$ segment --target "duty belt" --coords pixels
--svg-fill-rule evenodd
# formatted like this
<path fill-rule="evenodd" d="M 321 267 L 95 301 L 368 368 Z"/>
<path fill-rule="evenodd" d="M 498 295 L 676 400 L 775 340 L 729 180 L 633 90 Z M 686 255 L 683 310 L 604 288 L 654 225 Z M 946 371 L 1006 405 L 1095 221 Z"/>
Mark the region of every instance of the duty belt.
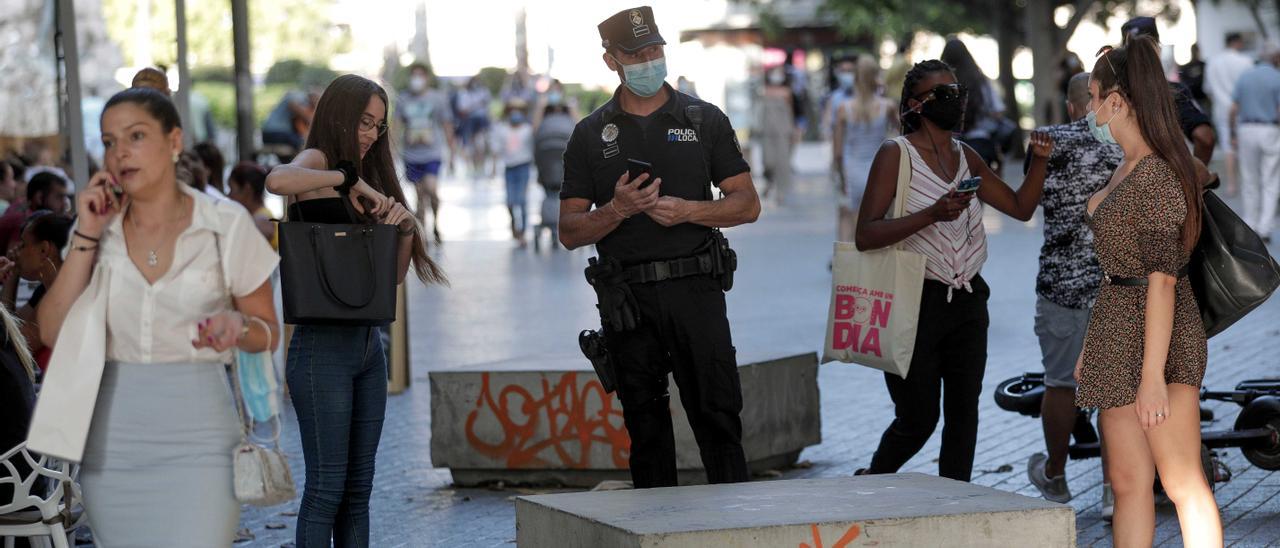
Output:
<path fill-rule="evenodd" d="M 714 273 L 713 260 L 709 253 L 703 253 L 698 255 L 676 259 L 651 262 L 632 266 L 624 268 L 622 275 L 624 280 L 628 283 L 648 283 Z"/>
<path fill-rule="evenodd" d="M 1148 278 L 1144 277 L 1113 277 L 1108 275 L 1104 275 L 1104 283 L 1111 285 L 1122 286 L 1148 286 Z M 1188 276 L 1188 266 L 1184 266 L 1176 272 L 1176 278 L 1182 278 Z"/>

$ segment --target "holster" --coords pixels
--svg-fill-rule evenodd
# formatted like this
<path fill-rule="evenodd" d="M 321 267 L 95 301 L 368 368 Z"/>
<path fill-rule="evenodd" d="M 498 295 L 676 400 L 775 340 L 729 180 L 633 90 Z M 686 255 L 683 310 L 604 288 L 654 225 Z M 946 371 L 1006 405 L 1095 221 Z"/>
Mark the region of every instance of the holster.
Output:
<path fill-rule="evenodd" d="M 605 393 L 612 393 L 616 388 L 616 378 L 611 357 L 602 328 L 598 330 L 583 330 L 579 336 L 579 346 L 584 355 L 591 363 Z"/>
<path fill-rule="evenodd" d="M 734 274 L 738 266 L 736 252 L 731 248 L 727 239 L 719 229 L 712 229 L 710 236 L 706 245 L 709 249 L 712 265 L 712 275 L 719 279 L 723 291 L 728 292 L 733 288 Z"/>
<path fill-rule="evenodd" d="M 624 276 L 624 270 L 620 262 L 615 259 L 607 258 L 598 259 L 593 257 L 589 259 L 589 265 L 584 272 L 587 281 L 595 290 L 598 300 L 598 308 L 603 326 L 615 332 L 624 332 L 633 330 L 638 326 L 640 319 L 638 304 L 631 289 Z"/>

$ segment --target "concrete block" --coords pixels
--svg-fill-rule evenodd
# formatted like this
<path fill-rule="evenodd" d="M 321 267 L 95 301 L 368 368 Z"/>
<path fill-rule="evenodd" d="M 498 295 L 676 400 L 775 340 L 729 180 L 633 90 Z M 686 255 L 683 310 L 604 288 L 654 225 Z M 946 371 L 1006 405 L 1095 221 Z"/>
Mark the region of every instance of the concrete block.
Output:
<path fill-rule="evenodd" d="M 624 548 L 679 547 L 716 548 L 771 546 L 843 548 L 857 546 L 952 547 L 1070 547 L 1075 545 L 1075 513 L 1069 506 L 948 479 L 915 473 L 819 479 L 773 481 L 622 491 L 570 493 L 519 497 L 516 502 L 517 544 L 520 548 L 591 548 L 605 546 Z"/>
<path fill-rule="evenodd" d="M 591 487 L 605 480 L 627 479 L 630 442 L 616 394 L 605 394 L 588 363 L 581 355 L 495 363 L 430 373 L 431 397 L 431 460 L 436 467 L 449 467 L 457 485 L 472 485 L 494 481 Z M 756 359 L 739 367 L 744 399 L 744 450 L 754 471 L 784 467 L 796 461 L 802 448 L 821 442 L 816 353 L 806 353 L 775 359 Z M 705 482 L 700 457 L 675 384 L 671 381 L 672 411 L 681 484 Z"/>

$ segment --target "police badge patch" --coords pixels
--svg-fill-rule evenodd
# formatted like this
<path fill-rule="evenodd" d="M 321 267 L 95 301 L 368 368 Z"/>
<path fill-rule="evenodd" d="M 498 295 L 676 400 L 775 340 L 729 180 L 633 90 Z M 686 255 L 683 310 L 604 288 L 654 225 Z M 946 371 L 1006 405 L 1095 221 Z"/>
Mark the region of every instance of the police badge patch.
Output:
<path fill-rule="evenodd" d="M 609 123 L 603 128 L 601 136 L 603 142 L 607 144 L 615 141 L 619 133 L 618 127 L 613 123 Z"/>
<path fill-rule="evenodd" d="M 629 15 L 633 28 L 633 36 L 637 38 L 650 34 L 650 27 L 644 24 L 644 19 L 642 13 L 637 9 L 632 9 Z"/>

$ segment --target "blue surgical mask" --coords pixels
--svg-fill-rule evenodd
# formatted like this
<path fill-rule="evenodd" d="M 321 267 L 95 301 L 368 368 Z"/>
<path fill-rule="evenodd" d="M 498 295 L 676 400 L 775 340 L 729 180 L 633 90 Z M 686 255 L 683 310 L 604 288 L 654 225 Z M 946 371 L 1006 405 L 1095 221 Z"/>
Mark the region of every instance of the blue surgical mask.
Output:
<path fill-rule="evenodd" d="M 663 86 L 667 73 L 664 57 L 645 62 L 629 65 L 623 65 L 625 84 L 633 93 L 642 97 L 651 97 L 657 94 Z"/>
<path fill-rule="evenodd" d="M 1113 136 L 1109 127 L 1109 123 L 1098 125 L 1095 111 L 1089 111 L 1086 116 L 1087 123 L 1090 131 L 1094 138 L 1102 143 L 1113 144 L 1117 143 Z"/>
<path fill-rule="evenodd" d="M 848 90 L 853 88 L 855 81 L 855 76 L 853 73 L 845 72 L 838 72 L 836 75 L 839 86 L 842 89 Z"/>
<path fill-rule="evenodd" d="M 509 120 L 512 125 L 518 125 L 524 123 L 526 119 L 525 115 L 521 112 L 512 112 L 509 117 Z"/>
<path fill-rule="evenodd" d="M 278 384 L 271 359 L 271 353 L 249 353 L 237 350 L 237 365 L 240 387 L 248 414 L 254 421 L 264 422 L 270 419 L 279 412 Z"/>
<path fill-rule="evenodd" d="M 551 105 L 557 106 L 561 104 L 563 100 L 562 93 L 557 91 L 549 91 L 547 94 L 547 103 Z"/>

